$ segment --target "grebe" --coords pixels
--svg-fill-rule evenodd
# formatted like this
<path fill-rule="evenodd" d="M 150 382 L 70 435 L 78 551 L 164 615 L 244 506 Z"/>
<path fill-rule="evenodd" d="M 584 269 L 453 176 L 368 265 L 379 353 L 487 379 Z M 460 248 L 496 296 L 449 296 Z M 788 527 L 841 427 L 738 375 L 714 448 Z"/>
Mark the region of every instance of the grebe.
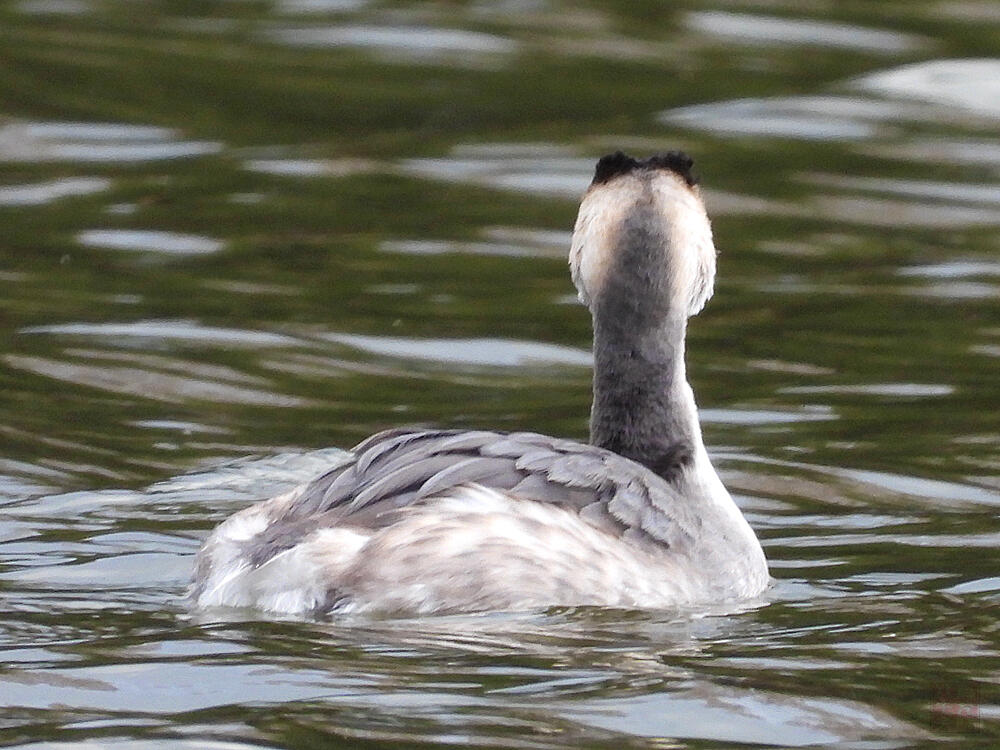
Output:
<path fill-rule="evenodd" d="M 251 607 L 276 613 L 391 612 L 419 613 L 530 609 L 557 604 L 665 608 L 733 600 L 759 595 L 770 582 L 765 556 L 755 535 L 715 472 L 703 443 L 694 397 L 685 375 L 684 350 L 687 318 L 699 312 L 714 290 L 715 251 L 708 217 L 687 156 L 676 151 L 639 161 L 619 152 L 601 158 L 580 206 L 569 257 L 572 278 L 594 321 L 594 366 L 590 445 L 531 433 L 412 429 L 395 429 L 376 434 L 354 448 L 345 462 L 304 486 L 237 512 L 214 530 L 197 555 L 192 595 L 195 606 Z"/>

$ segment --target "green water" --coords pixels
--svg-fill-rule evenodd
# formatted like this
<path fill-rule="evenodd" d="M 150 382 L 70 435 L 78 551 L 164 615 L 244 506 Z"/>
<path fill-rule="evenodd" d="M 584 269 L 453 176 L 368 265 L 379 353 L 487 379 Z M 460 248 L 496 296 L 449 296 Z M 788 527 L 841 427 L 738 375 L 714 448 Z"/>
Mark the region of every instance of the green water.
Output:
<path fill-rule="evenodd" d="M 403 747 L 452 744 L 498 747 L 994 747 L 1000 736 L 1000 521 L 1000 233 L 1000 15 L 992 2 L 698 3 L 445 2 L 418 4 L 325 0 L 130 3 L 117 0 L 24 0 L 0 3 L 0 745 L 42 747 Z M 766 599 L 740 612 L 677 613 L 583 610 L 395 621 L 274 622 L 246 615 L 223 623 L 193 618 L 182 600 L 196 547 L 212 526 L 237 508 L 315 475 L 368 433 L 399 423 L 527 429 L 585 440 L 589 405 L 589 315 L 577 304 L 564 262 L 577 203 L 598 155 L 620 147 L 640 155 L 681 147 L 696 157 L 720 253 L 716 296 L 690 326 L 689 371 L 716 466 L 764 543 L 776 582 Z"/>

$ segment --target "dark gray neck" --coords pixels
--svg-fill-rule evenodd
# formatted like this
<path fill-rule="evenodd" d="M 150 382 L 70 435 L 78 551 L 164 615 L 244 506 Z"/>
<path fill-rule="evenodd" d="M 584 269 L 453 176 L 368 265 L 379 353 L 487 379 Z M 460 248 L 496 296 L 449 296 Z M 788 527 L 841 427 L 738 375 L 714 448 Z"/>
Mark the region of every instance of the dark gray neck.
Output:
<path fill-rule="evenodd" d="M 671 286 L 671 237 L 664 231 L 664 226 L 651 201 L 638 203 L 621 225 L 614 250 L 614 262 L 597 294 L 590 300 L 594 326 L 594 396 L 591 419 L 591 443 L 640 462 L 668 480 L 674 478 L 693 461 L 695 452 L 703 448 L 695 403 L 686 379 L 684 355 L 688 299 L 679 299 Z"/>
<path fill-rule="evenodd" d="M 676 478 L 693 461 L 695 452 L 703 447 L 694 399 L 686 380 L 684 361 L 684 338 L 687 317 L 682 314 L 673 315 L 653 326 L 634 325 L 635 321 L 603 315 L 596 309 L 594 352 L 595 359 L 593 406 L 591 416 L 591 443 L 637 461 L 669 480 Z"/>

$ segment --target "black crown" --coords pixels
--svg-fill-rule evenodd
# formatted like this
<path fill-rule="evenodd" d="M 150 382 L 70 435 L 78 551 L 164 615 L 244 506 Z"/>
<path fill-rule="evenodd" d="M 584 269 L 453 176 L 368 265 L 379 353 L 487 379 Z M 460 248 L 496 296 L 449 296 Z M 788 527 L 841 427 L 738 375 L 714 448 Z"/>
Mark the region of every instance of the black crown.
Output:
<path fill-rule="evenodd" d="M 603 184 L 620 175 L 627 174 L 638 169 L 666 169 L 673 172 L 683 178 L 688 186 L 693 186 L 697 184 L 697 178 L 692 174 L 693 159 L 682 151 L 672 151 L 654 155 L 644 160 L 636 160 L 620 150 L 604 156 L 598 161 L 593 180 L 593 184 Z"/>

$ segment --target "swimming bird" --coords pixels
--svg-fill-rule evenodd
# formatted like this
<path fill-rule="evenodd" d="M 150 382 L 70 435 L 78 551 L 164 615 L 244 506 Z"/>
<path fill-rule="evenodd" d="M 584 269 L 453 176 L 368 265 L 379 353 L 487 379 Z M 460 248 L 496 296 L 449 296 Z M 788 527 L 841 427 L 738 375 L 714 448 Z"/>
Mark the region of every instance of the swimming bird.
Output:
<path fill-rule="evenodd" d="M 345 461 L 303 486 L 235 513 L 212 532 L 196 557 L 192 598 L 197 607 L 232 606 L 303 615 L 362 612 L 433 613 L 530 609 L 558 605 L 671 608 L 744 599 L 762 593 L 770 579 L 760 543 L 714 470 L 703 442 L 693 393 L 685 375 L 685 337 L 688 318 L 700 311 L 713 292 L 717 251 L 690 157 L 676 151 L 639 160 L 618 152 L 601 158 L 580 206 L 569 253 L 572 280 L 593 318 L 593 395 L 589 444 L 527 432 L 402 428 L 378 433 L 356 446 Z"/>

